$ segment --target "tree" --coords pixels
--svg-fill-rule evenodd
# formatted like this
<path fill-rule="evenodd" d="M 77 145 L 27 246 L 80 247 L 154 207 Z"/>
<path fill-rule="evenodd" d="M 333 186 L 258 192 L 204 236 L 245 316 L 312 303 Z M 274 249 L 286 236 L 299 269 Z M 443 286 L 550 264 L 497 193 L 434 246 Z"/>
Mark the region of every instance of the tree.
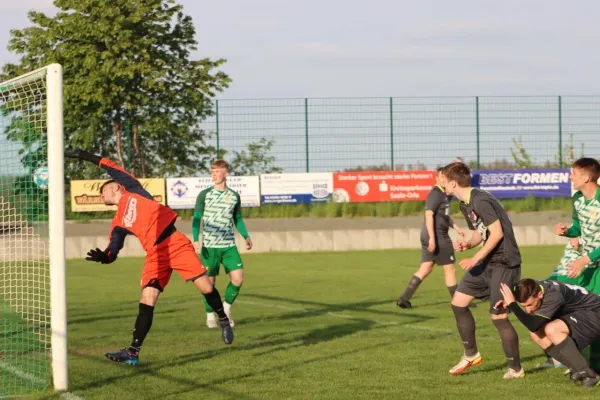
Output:
<path fill-rule="evenodd" d="M 195 31 L 191 18 L 182 12 L 182 7 L 171 0 L 55 0 L 54 4 L 60 11 L 52 18 L 40 12 L 30 11 L 28 17 L 33 26 L 20 30 L 12 30 L 8 49 L 22 56 L 19 63 L 3 65 L 0 82 L 55 62 L 62 64 L 64 69 L 65 142 L 111 156 L 122 166 L 127 167 L 139 177 L 185 174 L 206 170 L 206 164 L 215 150 L 205 142 L 206 133 L 198 126 L 213 110 L 211 98 L 229 86 L 230 78 L 224 73 L 216 70 L 226 61 L 209 59 L 191 60 L 189 55 L 196 50 Z M 66 169 L 69 177 L 89 177 L 94 175 L 79 166 Z M 6 135 L 11 140 L 22 141 L 23 133 L 14 129 Z"/>
<path fill-rule="evenodd" d="M 282 169 L 274 166 L 275 157 L 270 155 L 269 154 L 274 143 L 274 139 L 268 139 L 263 137 L 259 140 L 248 144 L 247 149 L 240 152 L 234 151 L 231 166 L 232 174 L 240 176 L 247 175 L 257 175 L 271 173 L 278 173 L 282 172 Z"/>

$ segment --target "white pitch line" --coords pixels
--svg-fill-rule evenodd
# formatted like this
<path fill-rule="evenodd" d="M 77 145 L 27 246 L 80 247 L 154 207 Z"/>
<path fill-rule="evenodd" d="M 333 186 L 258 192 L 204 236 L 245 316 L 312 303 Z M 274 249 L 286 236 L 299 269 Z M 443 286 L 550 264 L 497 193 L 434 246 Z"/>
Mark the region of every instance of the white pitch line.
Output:
<path fill-rule="evenodd" d="M 19 369 L 2 362 L 0 362 L 0 369 L 12 374 L 20 378 L 31 382 L 40 385 L 46 384 L 46 381 L 28 373 Z"/>
<path fill-rule="evenodd" d="M 64 393 L 60 396 L 68 400 L 83 400 L 83 398 L 75 395 L 71 393 L 67 392 Z"/>
<path fill-rule="evenodd" d="M 35 384 L 42 385 L 46 383 L 46 381 L 19 369 L 9 365 L 5 363 L 0 362 L 0 369 L 1 369 L 18 377 L 31 382 Z M 68 400 L 82 400 L 84 399 L 68 392 L 66 392 L 61 394 L 61 398 L 62 397 Z M 4 396 L 0 395 L 0 399 L 7 398 L 12 398 L 25 397 L 23 396 Z"/>

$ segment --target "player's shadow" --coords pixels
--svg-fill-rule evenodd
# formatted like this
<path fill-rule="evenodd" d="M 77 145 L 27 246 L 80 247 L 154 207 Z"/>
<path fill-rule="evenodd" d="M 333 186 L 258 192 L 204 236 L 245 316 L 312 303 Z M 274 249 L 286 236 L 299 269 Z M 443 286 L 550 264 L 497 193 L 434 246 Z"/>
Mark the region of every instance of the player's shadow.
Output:
<path fill-rule="evenodd" d="M 372 307 L 384 304 L 394 305 L 395 300 L 391 299 L 370 301 L 362 301 L 350 303 L 334 304 L 303 300 L 293 299 L 275 296 L 269 296 L 257 294 L 245 294 L 245 297 L 261 300 L 266 300 L 270 303 L 258 304 L 250 301 L 246 304 L 262 306 L 269 308 L 282 310 L 288 312 L 272 316 L 262 317 L 251 317 L 238 320 L 245 324 L 275 320 L 279 321 L 306 318 L 312 318 L 320 316 L 332 315 L 341 318 L 372 321 L 371 316 L 389 316 L 394 317 L 394 323 L 397 321 L 398 313 L 390 311 L 372 309 Z M 426 321 L 436 318 L 430 315 L 418 314 L 411 312 L 402 315 L 409 320 L 404 323 L 413 323 Z M 339 314 L 348 311 L 357 312 L 368 312 L 370 317 L 365 318 L 343 315 Z M 295 307 L 271 304 L 275 301 L 281 304 L 291 304 Z M 307 306 L 310 308 L 305 308 L 300 306 Z"/>
<path fill-rule="evenodd" d="M 125 366 L 115 366 L 115 375 L 87 383 L 76 384 L 71 387 L 71 391 L 95 389 L 110 385 L 123 380 L 136 379 L 141 375 L 146 375 L 152 377 L 156 381 L 164 380 L 170 382 L 175 382 L 181 386 L 182 390 L 166 393 L 161 393 L 161 397 L 168 396 L 176 396 L 202 389 L 224 395 L 230 398 L 237 398 L 245 400 L 252 400 L 256 398 L 244 393 L 235 392 L 214 386 L 229 382 L 236 382 L 257 376 L 262 376 L 274 372 L 279 372 L 324 361 L 330 360 L 364 352 L 370 352 L 374 349 L 389 346 L 394 343 L 383 343 L 378 345 L 362 346 L 360 348 L 316 357 L 272 366 L 261 370 L 253 369 L 249 372 L 235 375 L 229 375 L 205 382 L 183 378 L 179 375 L 164 373 L 160 369 L 165 368 L 169 370 L 175 366 L 182 365 L 192 362 L 204 360 L 206 352 L 188 356 L 173 362 L 173 360 L 157 363 L 137 366 L 135 370 Z M 81 354 L 74 355 L 92 362 L 100 362 L 98 357 Z M 223 350 L 212 350 L 217 354 Z"/>
<path fill-rule="evenodd" d="M 121 315 L 117 314 L 101 315 L 91 317 L 87 317 L 75 318 L 69 319 L 68 324 L 71 325 L 82 324 L 86 324 L 108 320 L 113 320 L 126 318 L 134 320 L 136 309 L 127 310 L 120 310 L 122 311 Z M 161 310 L 156 314 L 168 314 L 180 312 L 180 310 L 174 309 Z M 105 314 L 105 312 L 101 313 Z"/>

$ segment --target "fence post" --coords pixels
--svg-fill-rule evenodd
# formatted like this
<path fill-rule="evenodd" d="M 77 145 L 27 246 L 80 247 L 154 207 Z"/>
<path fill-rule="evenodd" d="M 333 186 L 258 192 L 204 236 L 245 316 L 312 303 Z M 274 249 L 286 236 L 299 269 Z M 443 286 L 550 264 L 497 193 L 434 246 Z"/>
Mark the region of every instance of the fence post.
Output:
<path fill-rule="evenodd" d="M 215 107 L 216 127 L 216 148 L 217 158 L 219 158 L 220 145 L 219 118 L 219 100 L 215 100 Z"/>
<path fill-rule="evenodd" d="M 563 166 L 563 154 L 562 133 L 562 96 L 558 95 L 558 132 L 559 136 L 558 140 L 559 146 L 559 167 L 562 168 Z"/>
<path fill-rule="evenodd" d="M 394 134 L 393 113 L 393 99 L 391 96 L 389 99 L 390 122 L 390 161 L 391 163 L 390 168 L 393 172 L 395 170 L 394 149 Z"/>
<path fill-rule="evenodd" d="M 479 110 L 479 96 L 476 96 L 475 101 L 476 110 L 475 108 L 476 123 L 476 145 L 477 159 L 476 163 L 477 169 L 480 169 L 480 131 Z"/>
<path fill-rule="evenodd" d="M 309 167 L 309 137 L 308 116 L 308 100 L 306 97 L 304 103 L 305 125 L 305 145 L 306 167 L 306 172 L 308 173 L 310 168 Z"/>

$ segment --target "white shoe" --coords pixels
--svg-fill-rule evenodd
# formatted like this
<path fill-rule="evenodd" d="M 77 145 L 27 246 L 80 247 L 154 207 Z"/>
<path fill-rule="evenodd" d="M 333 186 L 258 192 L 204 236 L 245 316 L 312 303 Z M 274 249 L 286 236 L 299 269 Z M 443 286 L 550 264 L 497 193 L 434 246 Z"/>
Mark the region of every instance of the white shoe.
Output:
<path fill-rule="evenodd" d="M 206 326 L 211 329 L 213 328 L 217 328 L 218 326 L 214 313 L 207 313 L 207 315 Z"/>
<path fill-rule="evenodd" d="M 472 366 L 480 365 L 482 362 L 482 357 L 479 352 L 473 356 L 469 357 L 463 355 L 463 356 L 457 365 L 453 366 L 448 372 L 453 375 L 457 375 L 462 373 Z"/>
<path fill-rule="evenodd" d="M 516 371 L 511 368 L 509 368 L 502 378 L 507 379 L 523 378 L 525 376 L 525 372 L 523 368 L 520 369 L 520 371 Z"/>

